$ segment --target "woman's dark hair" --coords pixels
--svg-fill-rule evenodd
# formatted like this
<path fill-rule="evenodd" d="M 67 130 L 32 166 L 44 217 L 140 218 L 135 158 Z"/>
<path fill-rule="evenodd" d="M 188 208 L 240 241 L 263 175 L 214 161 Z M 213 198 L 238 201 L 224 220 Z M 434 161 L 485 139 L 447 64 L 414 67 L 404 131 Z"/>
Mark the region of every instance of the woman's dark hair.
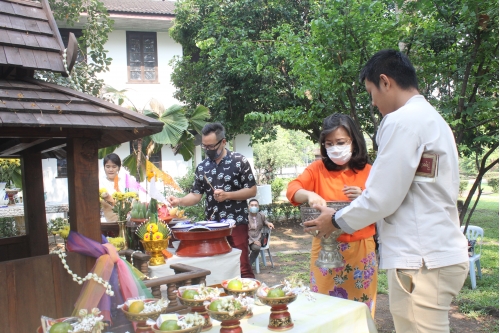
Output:
<path fill-rule="evenodd" d="M 365 140 L 364 139 L 360 131 L 357 127 L 352 119 L 346 115 L 337 113 L 325 118 L 323 122 L 322 131 L 320 134 L 320 149 L 322 157 L 322 160 L 328 171 L 337 171 L 342 170 L 345 166 L 340 166 L 334 163 L 328 156 L 326 149 L 324 145 L 326 136 L 328 135 L 341 126 L 347 131 L 349 136 L 352 140 L 352 156 L 348 163 L 349 168 L 353 170 L 363 170 L 368 162 L 368 158 Z"/>
<path fill-rule="evenodd" d="M 415 70 L 410 60 L 404 53 L 391 49 L 386 49 L 378 52 L 372 56 L 360 72 L 359 78 L 361 83 L 367 80 L 373 83 L 377 88 L 379 87 L 380 75 L 383 74 L 395 80 L 395 81 L 399 87 L 405 90 L 412 88 L 418 89 L 418 82 Z"/>
<path fill-rule="evenodd" d="M 121 161 L 120 157 L 116 154 L 115 153 L 111 153 L 104 157 L 103 162 L 103 166 L 105 166 L 108 161 L 110 161 L 117 165 L 117 166 L 121 168 Z"/>

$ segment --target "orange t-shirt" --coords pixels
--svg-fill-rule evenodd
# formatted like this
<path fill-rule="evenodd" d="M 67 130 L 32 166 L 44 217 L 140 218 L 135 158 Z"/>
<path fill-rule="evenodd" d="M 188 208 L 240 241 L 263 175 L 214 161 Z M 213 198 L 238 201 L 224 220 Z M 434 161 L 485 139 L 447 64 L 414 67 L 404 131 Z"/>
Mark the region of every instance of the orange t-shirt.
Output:
<path fill-rule="evenodd" d="M 342 191 L 344 185 L 365 188 L 365 183 L 368 177 L 372 165 L 367 164 L 363 170 L 356 170 L 356 173 L 351 169 L 339 171 L 328 171 L 324 165 L 323 160 L 316 160 L 308 166 L 299 177 L 289 183 L 286 194 L 289 201 L 296 206 L 300 204 L 293 200 L 295 193 L 300 189 L 311 191 L 317 194 L 327 201 L 349 201 Z M 351 242 L 370 237 L 375 234 L 375 224 L 372 224 L 351 234 L 342 234 L 337 240 L 341 242 Z"/>

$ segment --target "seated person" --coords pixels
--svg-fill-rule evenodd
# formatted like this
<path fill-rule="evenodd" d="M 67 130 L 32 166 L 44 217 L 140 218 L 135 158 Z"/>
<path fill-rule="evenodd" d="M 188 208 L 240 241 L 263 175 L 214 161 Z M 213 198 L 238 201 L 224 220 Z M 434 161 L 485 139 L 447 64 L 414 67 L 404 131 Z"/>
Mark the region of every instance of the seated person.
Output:
<path fill-rule="evenodd" d="M 251 199 L 249 202 L 249 214 L 248 218 L 249 222 L 249 244 L 251 252 L 250 257 L 250 265 L 253 265 L 259 254 L 260 250 L 262 246 L 261 241 L 262 230 L 265 225 L 271 229 L 274 229 L 274 225 L 266 220 L 266 217 L 263 213 L 259 212 L 259 203 L 257 199 Z"/>

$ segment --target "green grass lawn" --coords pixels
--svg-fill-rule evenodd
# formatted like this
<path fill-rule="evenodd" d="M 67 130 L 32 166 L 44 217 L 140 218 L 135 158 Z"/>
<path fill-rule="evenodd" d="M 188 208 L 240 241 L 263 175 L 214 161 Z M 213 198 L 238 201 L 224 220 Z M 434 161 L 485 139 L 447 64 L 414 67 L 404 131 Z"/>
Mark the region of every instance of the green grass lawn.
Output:
<path fill-rule="evenodd" d="M 471 218 L 470 225 L 478 226 L 484 229 L 485 238 L 482 246 L 481 263 L 482 279 L 477 279 L 477 289 L 471 290 L 470 277 L 468 277 L 457 299 L 461 311 L 469 316 L 474 317 L 486 314 L 494 314 L 498 312 L 499 296 L 499 204 L 498 195 L 482 196 Z"/>
<path fill-rule="evenodd" d="M 494 195 L 482 196 L 471 218 L 470 225 L 478 226 L 484 229 L 485 238 L 482 246 L 481 263 L 482 279 L 476 279 L 477 283 L 477 288 L 473 290 L 471 288 L 470 277 L 468 277 L 460 293 L 456 299 L 461 312 L 470 317 L 476 317 L 487 314 L 491 314 L 495 315 L 498 313 L 499 295 L 499 202 L 498 194 L 492 194 Z M 378 280 L 378 293 L 387 293 L 387 280 L 385 270 L 380 270 Z M 495 331 L 498 332 L 498 325 Z"/>

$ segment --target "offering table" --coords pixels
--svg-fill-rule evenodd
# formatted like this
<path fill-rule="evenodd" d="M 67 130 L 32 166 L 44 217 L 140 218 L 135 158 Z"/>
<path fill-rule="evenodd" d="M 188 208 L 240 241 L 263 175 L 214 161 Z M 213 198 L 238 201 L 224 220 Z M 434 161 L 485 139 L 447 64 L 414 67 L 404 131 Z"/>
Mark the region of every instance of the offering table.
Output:
<path fill-rule="evenodd" d="M 170 258 L 166 259 L 166 264 L 158 266 L 148 266 L 148 273 L 149 277 L 160 277 L 172 275 L 176 274 L 170 267 L 170 265 L 180 263 L 202 269 L 210 270 L 211 274 L 206 277 L 206 281 L 207 285 L 219 284 L 224 280 L 240 276 L 240 260 L 241 250 L 233 248 L 232 247 L 231 252 L 223 254 L 206 257 L 180 257 L 175 254 L 175 250 L 171 248 L 166 249 L 174 255 Z"/>
<path fill-rule="evenodd" d="M 303 295 L 299 295 L 296 301 L 288 304 L 288 311 L 290 312 L 294 327 L 286 332 L 309 333 L 377 333 L 376 325 L 371 317 L 369 309 L 364 303 L 347 300 L 321 294 L 312 293 L 316 300 L 310 301 Z M 253 310 L 253 317 L 240 320 L 240 325 L 244 333 L 252 333 L 271 332 L 268 328 L 270 311 L 270 307 L 254 305 Z M 218 333 L 220 330 L 220 322 L 212 319 L 213 327 L 205 333 Z"/>

